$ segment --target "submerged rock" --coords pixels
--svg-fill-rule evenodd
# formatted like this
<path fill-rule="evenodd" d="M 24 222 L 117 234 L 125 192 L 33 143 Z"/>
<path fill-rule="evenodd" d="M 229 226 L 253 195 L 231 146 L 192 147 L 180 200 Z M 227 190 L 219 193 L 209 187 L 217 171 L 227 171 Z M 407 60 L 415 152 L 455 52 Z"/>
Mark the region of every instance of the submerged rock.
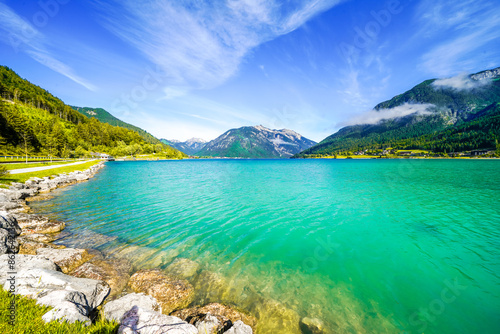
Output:
<path fill-rule="evenodd" d="M 194 279 L 194 283 L 196 294 L 196 300 L 202 304 L 223 300 L 223 296 L 226 295 L 229 289 L 228 284 L 224 277 L 212 271 L 204 270 Z"/>
<path fill-rule="evenodd" d="M 200 267 L 198 263 L 189 259 L 185 258 L 177 258 L 165 269 L 166 273 L 173 276 L 177 278 L 186 279 L 193 277 L 198 271 Z"/>
<path fill-rule="evenodd" d="M 68 248 L 62 249 L 44 248 L 40 248 L 36 250 L 37 254 L 45 257 L 57 264 L 65 274 L 70 272 L 87 261 L 92 257 L 85 249 L 78 249 Z"/>
<path fill-rule="evenodd" d="M 233 324 L 240 320 L 252 327 L 256 326 L 257 321 L 255 317 L 246 314 L 237 310 L 232 307 L 218 303 L 212 303 L 202 307 L 198 307 L 180 310 L 170 314 L 176 316 L 188 322 L 193 324 L 204 318 L 208 314 L 216 317 L 226 330 Z"/>
<path fill-rule="evenodd" d="M 160 334 L 164 333 L 173 334 L 197 334 L 199 333 L 196 327 L 187 323 L 176 317 L 165 315 L 157 312 L 147 311 L 143 310 L 137 306 L 133 306 L 122 318 L 120 326 L 118 330 L 118 334 Z"/>
<path fill-rule="evenodd" d="M 185 308 L 193 301 L 194 295 L 194 290 L 190 283 L 185 280 L 177 280 L 166 275 L 156 268 L 152 270 L 142 270 L 134 274 L 130 279 L 128 284 L 133 291 L 138 293 L 141 292 L 145 293 L 155 298 L 161 305 L 163 313 L 168 314 L 175 310 Z"/>
<path fill-rule="evenodd" d="M 255 310 L 256 314 L 259 319 L 259 323 L 256 329 L 257 333 L 259 331 L 260 327 L 265 325 L 265 330 L 273 333 L 300 333 L 299 323 L 301 319 L 297 312 L 281 303 L 274 300 L 263 300 L 263 302 L 256 305 Z"/>
<path fill-rule="evenodd" d="M 131 265 L 127 260 L 123 259 L 104 260 L 98 257 L 96 257 L 81 265 L 72 271 L 71 275 L 76 277 L 87 278 L 105 281 L 110 286 L 111 290 L 110 298 L 119 295 L 125 288 L 130 277 Z"/>
<path fill-rule="evenodd" d="M 323 334 L 325 333 L 325 329 L 324 324 L 320 319 L 314 318 L 305 317 L 300 320 L 300 328 L 303 334 Z"/>
<path fill-rule="evenodd" d="M 161 307 L 159 303 L 153 297 L 143 294 L 132 293 L 124 296 L 118 299 L 109 302 L 104 305 L 103 309 L 105 318 L 109 320 L 115 320 L 120 321 L 123 316 L 126 312 L 130 310 L 131 306 L 136 306 L 140 308 L 145 311 L 152 311 L 161 313 Z"/>

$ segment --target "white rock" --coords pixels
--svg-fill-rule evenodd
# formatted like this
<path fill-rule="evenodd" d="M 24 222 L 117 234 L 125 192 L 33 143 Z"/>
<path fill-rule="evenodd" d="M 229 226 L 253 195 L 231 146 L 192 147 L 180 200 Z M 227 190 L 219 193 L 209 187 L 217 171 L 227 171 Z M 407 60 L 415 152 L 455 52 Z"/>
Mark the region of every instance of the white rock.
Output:
<path fill-rule="evenodd" d="M 223 333 L 226 334 L 252 334 L 253 332 L 251 327 L 245 324 L 240 320 L 237 320 L 230 329 Z"/>
<path fill-rule="evenodd" d="M 60 270 L 57 265 L 53 262 L 41 256 L 35 255 L 8 254 L 7 254 L 0 256 L 0 284 L 3 285 L 7 276 L 7 272 L 17 272 L 34 268 L 43 269 L 54 271 L 58 271 Z"/>
<path fill-rule="evenodd" d="M 158 312 L 146 311 L 142 310 L 136 306 L 133 306 L 123 317 L 118 332 L 118 334 L 178 334 L 197 334 L 199 333 L 195 326 L 187 323 L 176 317 L 164 315 Z"/>
<path fill-rule="evenodd" d="M 120 321 L 124 314 L 131 309 L 132 306 L 136 306 L 140 308 L 145 311 L 157 311 L 161 313 L 161 307 L 158 303 L 155 298 L 149 296 L 142 293 L 132 293 L 124 296 L 118 299 L 109 302 L 104 305 L 104 315 L 106 319 L 111 320 L 115 320 Z"/>
<path fill-rule="evenodd" d="M 77 291 L 84 294 L 89 308 L 94 309 L 101 304 L 110 292 L 109 287 L 106 282 L 89 279 L 72 277 L 53 270 L 41 269 L 30 269 L 19 271 L 16 276 L 16 293 L 22 295 L 39 299 L 47 295 L 51 292 L 59 290 Z M 8 284 L 7 281 L 4 285 Z"/>
<path fill-rule="evenodd" d="M 75 311 L 75 309 L 71 308 L 72 303 L 68 302 L 64 302 L 64 305 L 60 306 L 63 308 L 54 309 L 48 312 L 42 316 L 42 320 L 46 322 L 57 321 L 61 322 L 66 321 L 72 323 L 78 321 L 82 322 L 84 325 L 89 326 L 92 324 L 89 318 L 80 314 L 79 312 Z"/>
<path fill-rule="evenodd" d="M 217 330 L 221 324 L 217 318 L 208 313 L 203 320 L 204 321 L 198 321 L 195 325 L 198 331 L 198 333 L 209 334 L 217 334 Z"/>
<path fill-rule="evenodd" d="M 91 311 L 86 298 L 84 294 L 77 291 L 57 290 L 49 293 L 42 297 L 37 299 L 37 304 L 54 307 L 54 308 L 41 317 L 45 322 L 56 321 L 54 320 L 65 321 L 72 323 L 79 321 L 87 325 L 92 324 L 88 317 Z"/>
<path fill-rule="evenodd" d="M 43 256 L 54 262 L 61 267 L 62 271 L 66 273 L 70 272 L 85 262 L 89 256 L 87 251 L 84 249 L 66 248 L 62 249 L 48 248 L 40 248 L 36 250 L 37 255 Z"/>

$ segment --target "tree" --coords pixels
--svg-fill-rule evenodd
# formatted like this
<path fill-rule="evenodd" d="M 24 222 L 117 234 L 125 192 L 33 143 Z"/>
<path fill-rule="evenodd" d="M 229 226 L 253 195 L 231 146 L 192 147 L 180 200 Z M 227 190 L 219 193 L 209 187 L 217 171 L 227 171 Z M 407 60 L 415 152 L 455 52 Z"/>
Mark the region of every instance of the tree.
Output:
<path fill-rule="evenodd" d="M 76 158 L 80 158 L 83 157 L 87 155 L 87 151 L 80 146 L 79 146 L 75 149 L 74 154 L 74 155 Z"/>
<path fill-rule="evenodd" d="M 23 142 L 23 144 L 25 156 L 26 163 L 28 163 L 28 159 L 29 145 L 30 142 L 33 138 L 30 132 L 29 132 L 27 128 L 25 128 L 19 132 L 19 134 Z"/>
<path fill-rule="evenodd" d="M 52 162 L 52 157 L 53 159 L 54 154 L 57 144 L 57 140 L 54 136 L 50 135 L 49 134 L 46 138 L 46 144 L 49 154 L 50 158 L 50 162 Z"/>

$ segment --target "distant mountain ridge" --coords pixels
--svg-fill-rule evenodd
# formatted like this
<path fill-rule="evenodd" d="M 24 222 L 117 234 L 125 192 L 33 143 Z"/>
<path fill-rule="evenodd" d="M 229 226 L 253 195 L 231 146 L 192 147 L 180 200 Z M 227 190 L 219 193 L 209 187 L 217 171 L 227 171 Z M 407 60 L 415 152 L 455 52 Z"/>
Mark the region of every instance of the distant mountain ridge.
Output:
<path fill-rule="evenodd" d="M 383 119 L 374 124 L 362 124 L 347 126 L 323 140 L 318 144 L 294 156 L 303 157 L 321 155 L 331 155 L 359 151 L 366 149 L 384 149 L 388 147 L 399 149 L 421 149 L 444 153 L 449 152 L 459 152 L 476 149 L 494 148 L 500 140 L 500 67 L 468 75 L 459 76 L 452 78 L 427 80 L 407 91 L 375 106 L 374 110 L 379 113 L 412 107 L 418 109 L 426 109 L 401 117 Z"/>
<path fill-rule="evenodd" d="M 205 140 L 198 138 L 191 138 L 190 140 L 184 141 L 161 139 L 160 140 L 161 142 L 177 149 L 180 151 L 185 153 L 189 155 L 193 155 L 200 151 L 202 149 L 203 149 L 207 142 Z"/>
<path fill-rule="evenodd" d="M 230 129 L 217 138 L 205 144 L 203 148 L 195 155 L 200 156 L 244 158 L 288 158 L 299 152 L 312 146 L 316 143 L 291 130 L 285 129 L 277 130 L 269 129 L 260 125 L 258 126 L 247 126 L 235 129 Z"/>

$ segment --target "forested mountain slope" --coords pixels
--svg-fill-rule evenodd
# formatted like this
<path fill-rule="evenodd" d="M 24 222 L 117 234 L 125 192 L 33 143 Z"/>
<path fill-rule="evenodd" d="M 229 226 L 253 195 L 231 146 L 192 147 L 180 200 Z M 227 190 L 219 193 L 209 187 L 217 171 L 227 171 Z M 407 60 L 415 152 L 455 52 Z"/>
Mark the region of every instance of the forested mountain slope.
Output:
<path fill-rule="evenodd" d="M 141 135 L 134 131 L 121 127 L 103 123 L 94 118 L 88 118 L 72 108 L 45 90 L 20 77 L 8 67 L 0 66 L 0 139 L 0 154 L 37 154 L 64 157 L 77 157 L 88 155 L 93 152 L 105 153 L 120 156 L 155 152 L 165 157 L 184 157 L 184 154 L 166 145 L 160 143 L 154 144 L 146 142 Z"/>
<path fill-rule="evenodd" d="M 360 124 L 344 127 L 318 144 L 300 153 L 296 157 L 340 154 L 368 149 L 384 149 L 388 147 L 396 149 L 417 149 L 430 150 L 434 152 L 459 152 L 469 150 L 495 148 L 500 138 L 500 128 L 498 122 L 498 114 L 500 99 L 500 67 L 471 75 L 445 79 L 436 79 L 424 81 L 410 90 L 387 101 L 378 104 L 374 109 L 375 113 L 388 114 L 396 110 L 410 110 L 414 108 L 420 110 L 400 117 L 383 119 L 372 124 Z"/>

